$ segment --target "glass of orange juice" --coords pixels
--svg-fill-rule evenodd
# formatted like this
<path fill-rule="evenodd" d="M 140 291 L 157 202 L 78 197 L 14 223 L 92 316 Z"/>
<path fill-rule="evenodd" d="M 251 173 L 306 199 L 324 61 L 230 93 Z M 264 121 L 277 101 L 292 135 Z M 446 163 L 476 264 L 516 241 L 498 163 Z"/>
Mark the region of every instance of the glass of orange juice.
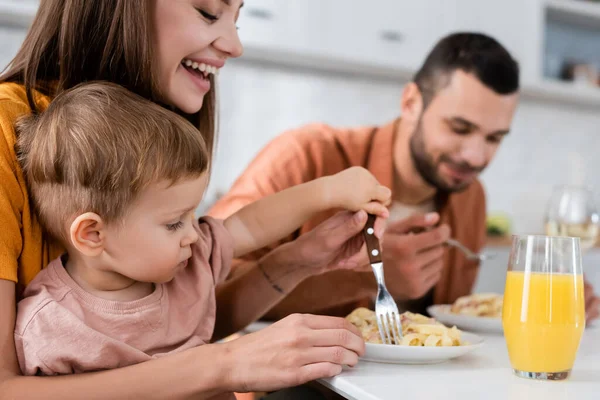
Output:
<path fill-rule="evenodd" d="M 574 363 L 585 324 L 584 286 L 579 238 L 526 235 L 522 236 L 513 236 L 504 296 L 502 320 L 510 361 L 515 374 L 520 377 L 544 380 L 562 380 L 568 378 Z"/>

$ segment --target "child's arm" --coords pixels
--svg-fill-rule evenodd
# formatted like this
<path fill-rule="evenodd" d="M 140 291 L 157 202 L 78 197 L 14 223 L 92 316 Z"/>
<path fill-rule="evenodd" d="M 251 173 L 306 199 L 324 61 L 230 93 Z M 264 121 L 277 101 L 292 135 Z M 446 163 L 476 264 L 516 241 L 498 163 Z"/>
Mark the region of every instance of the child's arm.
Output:
<path fill-rule="evenodd" d="M 376 179 L 366 169 L 359 167 L 354 167 L 334 175 L 317 179 L 297 186 L 292 187 L 248 205 L 229 217 L 224 223 L 234 240 L 234 257 L 240 256 L 273 243 L 290 234 L 319 213 L 330 209 L 341 208 L 356 211 L 363 209 L 369 213 L 384 217 L 389 216 L 385 205 L 389 204 L 391 197 L 391 191 L 378 183 Z"/>

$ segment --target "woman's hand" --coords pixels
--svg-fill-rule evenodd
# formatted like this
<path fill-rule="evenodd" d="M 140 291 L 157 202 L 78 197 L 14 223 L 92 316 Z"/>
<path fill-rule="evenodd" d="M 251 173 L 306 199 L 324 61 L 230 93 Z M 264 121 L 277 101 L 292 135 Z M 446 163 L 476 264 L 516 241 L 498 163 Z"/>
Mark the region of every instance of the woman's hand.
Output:
<path fill-rule="evenodd" d="M 271 391 L 303 384 L 312 380 L 334 376 L 340 373 L 344 365 L 354 366 L 358 361 L 358 357 L 364 353 L 365 344 L 357 329 L 343 318 L 309 315 L 293 314 L 262 330 L 223 344 L 229 348 L 227 353 L 232 360 L 231 383 L 231 390 L 237 392 L 260 391 Z"/>
<path fill-rule="evenodd" d="M 322 273 L 338 269 L 370 270 L 368 258 L 362 231 L 367 221 L 367 214 L 364 210 L 355 213 L 344 211 L 336 214 L 319 225 L 311 231 L 301 236 L 293 242 L 281 246 L 288 246 L 289 256 L 296 255 L 301 263 L 312 270 L 315 274 Z M 377 218 L 375 225 L 375 235 L 381 240 L 385 227 L 385 219 Z"/>
<path fill-rule="evenodd" d="M 364 247 L 362 231 L 367 221 L 367 215 L 365 211 L 354 212 L 344 211 L 333 216 L 302 236 L 291 242 L 286 243 L 276 248 L 256 262 L 251 262 L 245 266 L 238 266 L 238 274 L 217 287 L 217 298 L 218 310 L 215 328 L 215 338 L 219 339 L 239 330 L 263 316 L 304 280 L 312 276 L 337 269 L 370 270 L 366 248 Z M 384 228 L 382 219 L 377 219 L 375 223 L 376 236 L 380 237 Z"/>
<path fill-rule="evenodd" d="M 594 290 L 592 286 L 589 282 L 585 281 L 584 284 L 585 308 L 586 312 L 586 320 L 588 324 L 595 320 L 600 316 L 600 298 L 595 295 Z"/>

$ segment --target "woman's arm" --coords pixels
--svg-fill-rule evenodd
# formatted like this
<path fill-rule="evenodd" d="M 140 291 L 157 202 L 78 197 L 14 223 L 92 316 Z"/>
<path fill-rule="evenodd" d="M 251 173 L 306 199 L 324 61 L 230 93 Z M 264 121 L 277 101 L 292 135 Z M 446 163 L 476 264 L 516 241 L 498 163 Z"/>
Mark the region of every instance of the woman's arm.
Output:
<path fill-rule="evenodd" d="M 202 346 L 169 356 L 116 370 L 56 377 L 21 377 L 14 345 L 14 327 L 16 314 L 15 295 L 15 283 L 0 279 L 0 399 L 59 399 L 63 400 L 74 399 L 129 399 L 133 398 L 156 399 L 166 399 L 209 398 L 222 392 L 229 391 L 232 384 L 226 381 L 234 360 L 218 345 Z M 206 360 L 219 360 L 219 363 L 210 363 Z"/>
<path fill-rule="evenodd" d="M 135 365 L 109 371 L 54 377 L 25 377 L 20 375 L 14 347 L 13 333 L 15 317 L 15 284 L 9 281 L 0 280 L 0 399 L 43 399 L 47 400 L 94 399 L 207 399 L 224 392 L 269 391 L 302 384 L 316 379 L 333 376 L 341 372 L 343 365 L 356 365 L 359 355 L 364 352 L 364 343 L 357 329 L 344 319 L 328 317 L 293 315 L 262 331 L 226 343 L 204 345 L 179 353 Z"/>
<path fill-rule="evenodd" d="M 367 214 L 363 211 L 355 213 L 347 212 L 338 213 L 294 241 L 281 245 L 257 262 L 247 267 L 245 271 L 217 287 L 217 317 L 213 339 L 219 339 L 240 330 L 261 317 L 295 288 L 300 282 L 309 277 L 337 269 L 355 269 L 368 265 L 367 254 L 363 247 L 362 230 L 367 220 Z M 353 296 L 368 296 L 368 288 L 363 285 L 354 290 Z M 378 219 L 376 225 L 376 233 L 380 238 L 384 230 L 383 220 Z"/>

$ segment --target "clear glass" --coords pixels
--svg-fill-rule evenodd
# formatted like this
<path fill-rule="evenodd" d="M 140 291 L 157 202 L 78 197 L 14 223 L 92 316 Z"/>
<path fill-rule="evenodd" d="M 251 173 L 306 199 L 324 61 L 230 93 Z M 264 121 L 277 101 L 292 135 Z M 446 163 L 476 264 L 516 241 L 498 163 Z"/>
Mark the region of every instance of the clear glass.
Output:
<path fill-rule="evenodd" d="M 521 377 L 544 380 L 560 380 L 568 378 L 574 363 L 585 324 L 584 284 L 581 258 L 580 239 L 571 237 L 558 237 L 527 235 L 522 236 L 513 236 L 504 296 L 502 321 L 511 365 L 516 375 Z"/>
<path fill-rule="evenodd" d="M 562 185 L 555 187 L 547 207 L 545 219 L 545 234 L 551 236 L 560 236 L 579 237 L 581 240 L 581 246 L 583 250 L 588 250 L 596 245 L 599 233 L 599 216 L 593 193 L 589 188 L 578 186 Z"/>

